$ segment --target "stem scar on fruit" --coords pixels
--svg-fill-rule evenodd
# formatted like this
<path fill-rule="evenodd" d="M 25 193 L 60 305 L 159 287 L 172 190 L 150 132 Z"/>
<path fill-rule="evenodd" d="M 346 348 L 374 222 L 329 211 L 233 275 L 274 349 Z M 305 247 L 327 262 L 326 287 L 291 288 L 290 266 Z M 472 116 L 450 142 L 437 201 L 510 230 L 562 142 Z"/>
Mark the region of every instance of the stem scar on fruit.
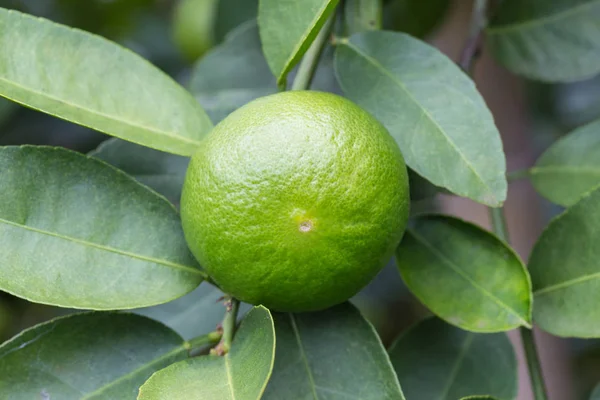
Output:
<path fill-rule="evenodd" d="M 313 225 L 311 221 L 309 219 L 308 221 L 304 221 L 300 223 L 299 228 L 300 231 L 303 232 L 308 232 L 312 230 Z"/>

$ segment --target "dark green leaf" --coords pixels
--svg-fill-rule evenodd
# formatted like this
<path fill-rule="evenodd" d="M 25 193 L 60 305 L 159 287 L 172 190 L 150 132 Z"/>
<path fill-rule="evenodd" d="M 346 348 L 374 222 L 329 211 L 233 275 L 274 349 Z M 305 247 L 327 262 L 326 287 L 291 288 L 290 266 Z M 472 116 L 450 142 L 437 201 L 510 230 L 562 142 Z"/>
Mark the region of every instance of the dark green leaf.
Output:
<path fill-rule="evenodd" d="M 345 303 L 321 312 L 296 314 L 282 313 L 274 314 L 277 339 L 277 348 L 273 374 L 263 398 L 265 400 L 298 399 L 307 399 L 332 400 L 337 399 L 386 400 L 404 400 L 403 395 L 387 355 L 374 329 L 351 304 Z"/>
<path fill-rule="evenodd" d="M 206 110 L 216 124 L 230 113 L 253 99 L 277 92 L 276 84 L 263 55 L 256 22 L 251 20 L 229 34 L 227 40 L 208 54 L 196 64 L 193 71 L 190 86 L 191 91 Z"/>
<path fill-rule="evenodd" d="M 26 146 L 22 147 L 0 147 L 0 248 L 0 289 L 35 302 L 74 308 L 103 309 L 119 309 L 140 307 L 163 303 L 184 295 L 199 285 L 205 275 L 198 267 L 187 247 L 177 212 L 167 201 L 126 175 L 101 161 L 60 148 Z"/>
<path fill-rule="evenodd" d="M 379 119 L 397 141 L 409 166 L 434 184 L 448 189 L 457 194 L 491 206 L 500 206 L 506 198 L 505 159 L 499 134 L 491 114 L 471 80 L 449 59 L 440 52 L 427 44 L 405 34 L 390 32 L 377 31 L 356 34 L 339 45 L 336 52 L 335 66 L 338 79 L 345 94 Z"/>
<path fill-rule="evenodd" d="M 174 204 L 179 204 L 179 201 L 187 167 L 189 163 L 189 158 L 163 152 L 118 139 L 114 138 L 104 142 L 89 155 L 102 160 L 116 167 L 130 175 L 143 184 L 153 189 L 167 198 Z"/>
<path fill-rule="evenodd" d="M 30 107 L 91 128 L 146 146 L 181 155 L 192 155 L 201 138 L 212 128 L 211 122 L 198 103 L 181 87 L 154 66 L 130 51 L 100 37 L 18 12 L 0 9 L 0 95 Z"/>
<path fill-rule="evenodd" d="M 396 252 L 396 260 L 402 276 L 409 289 L 429 308 L 437 315 L 450 323 L 474 332 L 493 332 L 506 331 L 521 326 L 530 326 L 531 316 L 531 283 L 526 269 L 515 252 L 493 235 L 474 225 L 452 217 L 437 215 L 415 217 Z"/>
<path fill-rule="evenodd" d="M 290 71 L 300 60 L 326 21 L 335 9 L 339 0 L 304 0 L 300 3 L 296 0 L 260 0 L 258 17 L 260 36 L 264 53 L 269 66 L 280 87 L 285 85 L 287 75 Z"/>
<path fill-rule="evenodd" d="M 530 171 L 530 176 L 533 184 L 537 191 L 552 202 L 565 206 L 570 206 L 577 202 L 584 194 L 600 184 L 600 119 L 583 127 L 577 129 L 554 144 L 539 158 L 535 165 Z"/>
<path fill-rule="evenodd" d="M 454 400 L 479 393 L 486 393 L 505 400 L 514 399 L 517 394 L 518 386 L 517 361 L 511 344 L 505 334 L 479 334 L 467 332 L 452 326 L 436 318 L 429 318 L 419 323 L 400 336 L 390 349 L 390 357 L 404 391 L 408 399 L 423 399 Z M 474 398 L 491 398 L 486 396 L 478 396 Z"/>
<path fill-rule="evenodd" d="M 504 0 L 498 9 L 497 15 L 487 30 L 487 41 L 492 52 L 503 65 L 515 73 L 534 79 L 556 82 L 581 80 L 600 73 L 600 3 L 596 0 Z"/>
<path fill-rule="evenodd" d="M 592 393 L 590 397 L 590 400 L 600 400 L 600 384 L 596 386 Z"/>
<path fill-rule="evenodd" d="M 355 33 L 373 30 L 381 29 L 382 23 L 382 1 L 364 0 L 346 0 L 344 7 L 344 15 L 346 26 L 347 34 L 351 35 Z"/>
<path fill-rule="evenodd" d="M 134 399 L 140 385 L 154 372 L 188 356 L 188 345 L 175 333 L 161 324 L 144 317 L 127 314 L 105 313 L 81 313 L 55 319 L 27 330 L 0 346 L 0 398 L 13 400 L 54 399 L 61 400 L 80 399 L 101 400 Z"/>
<path fill-rule="evenodd" d="M 216 41 L 220 42 L 224 40 L 227 34 L 239 26 L 246 22 L 257 18 L 259 0 L 218 0 L 217 11 L 217 17 L 215 23 L 215 31 Z"/>
<path fill-rule="evenodd" d="M 272 371 L 275 352 L 275 333 L 271 314 L 266 308 L 259 306 L 251 310 L 244 319 L 235 335 L 231 351 L 226 356 L 202 356 L 180 362 L 156 373 L 140 388 L 138 400 L 188 400 L 192 399 L 239 400 L 256 400 L 260 399 Z"/>
<path fill-rule="evenodd" d="M 477 395 L 473 396 L 469 396 L 461 398 L 460 400 L 499 400 L 496 398 L 491 396 L 483 395 Z"/>
<path fill-rule="evenodd" d="M 534 291 L 534 322 L 541 328 L 557 336 L 600 337 L 600 262 L 600 193 L 600 189 L 596 189 L 551 222 L 536 244 L 530 258 L 529 265 Z"/>
<path fill-rule="evenodd" d="M 384 9 L 384 28 L 386 29 L 404 32 L 416 37 L 422 37 L 431 32 L 442 20 L 449 8 L 451 0 L 422 0 L 418 1 L 412 0 L 394 0 L 388 2 Z"/>
<path fill-rule="evenodd" d="M 133 311 L 137 313 L 159 321 L 177 332 L 185 339 L 189 339 L 214 330 L 221 321 L 225 310 L 220 301 L 223 297 L 224 293 L 214 286 L 207 283 L 203 283 L 192 292 L 178 299 L 168 303 Z"/>
<path fill-rule="evenodd" d="M 224 308 L 221 301 L 224 295 L 224 293 L 214 286 L 207 283 L 201 285 L 196 289 L 190 293 L 178 299 L 168 303 L 137 310 L 135 312 L 159 321 L 176 331 L 186 339 L 190 339 L 201 335 L 207 332 L 213 331 L 223 318 Z M 240 306 L 240 315 L 244 314 L 251 307 L 247 304 L 243 302 Z"/>

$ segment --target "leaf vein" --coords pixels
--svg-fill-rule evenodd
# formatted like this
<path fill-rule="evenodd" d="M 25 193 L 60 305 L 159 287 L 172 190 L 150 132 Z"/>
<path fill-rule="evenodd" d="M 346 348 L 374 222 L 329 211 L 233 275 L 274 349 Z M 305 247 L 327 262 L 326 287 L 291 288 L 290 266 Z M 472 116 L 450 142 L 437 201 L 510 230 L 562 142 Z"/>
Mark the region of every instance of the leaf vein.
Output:
<path fill-rule="evenodd" d="M 292 313 L 288 313 L 291 323 L 292 328 L 296 338 L 297 343 L 300 353 L 303 364 L 306 370 L 307 375 L 311 386 L 312 393 L 314 400 L 319 400 L 316 390 L 316 386 L 312 372 L 308 363 L 308 360 L 305 351 L 303 347 L 301 338 L 299 330 L 296 323 L 294 315 Z"/>
<path fill-rule="evenodd" d="M 565 18 L 580 12 L 585 13 L 584 10 L 590 7 L 600 4 L 600 0 L 595 0 L 585 4 L 581 4 L 572 8 L 559 12 L 556 14 L 546 16 L 539 18 L 511 24 L 488 28 L 485 33 L 494 34 L 504 33 L 521 29 L 530 29 L 538 25 L 541 25 Z"/>
<path fill-rule="evenodd" d="M 29 231 L 40 234 L 45 235 L 92 248 L 98 249 L 139 260 L 153 263 L 181 270 L 207 278 L 207 275 L 201 270 L 191 267 L 160 259 L 133 253 L 107 246 L 72 237 L 20 224 L 1 218 L 0 219 L 0 224 L 2 223 Z"/>
<path fill-rule="evenodd" d="M 437 257 L 455 273 L 464 279 L 483 295 L 491 300 L 501 308 L 513 315 L 525 326 L 530 327 L 530 323 L 523 319 L 520 314 L 491 293 L 472 279 L 456 264 L 444 254 L 439 251 L 433 246 L 423 237 L 416 233 L 412 228 L 408 230 L 413 236 L 413 237 L 423 245 Z"/>

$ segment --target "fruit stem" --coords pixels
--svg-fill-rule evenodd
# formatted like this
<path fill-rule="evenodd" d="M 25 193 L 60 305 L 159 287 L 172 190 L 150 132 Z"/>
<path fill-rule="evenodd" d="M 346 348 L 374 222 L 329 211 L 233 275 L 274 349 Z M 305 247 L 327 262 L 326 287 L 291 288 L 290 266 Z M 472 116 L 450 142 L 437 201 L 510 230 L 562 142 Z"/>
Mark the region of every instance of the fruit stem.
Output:
<path fill-rule="evenodd" d="M 309 89 L 312 80 L 317 67 L 320 56 L 331 33 L 333 27 L 336 14 L 334 10 L 307 51 L 302 60 L 292 85 L 292 90 L 305 90 Z"/>
<path fill-rule="evenodd" d="M 214 331 L 207 334 L 195 337 L 186 342 L 185 346 L 190 352 L 199 348 L 206 345 L 218 343 L 222 337 L 222 332 L 218 331 Z"/>
<path fill-rule="evenodd" d="M 221 324 L 222 334 L 220 342 L 211 350 L 211 354 L 221 356 L 223 356 L 230 351 L 236 327 L 237 317 L 240 301 L 230 296 L 226 296 L 224 302 L 226 308 L 225 315 Z"/>

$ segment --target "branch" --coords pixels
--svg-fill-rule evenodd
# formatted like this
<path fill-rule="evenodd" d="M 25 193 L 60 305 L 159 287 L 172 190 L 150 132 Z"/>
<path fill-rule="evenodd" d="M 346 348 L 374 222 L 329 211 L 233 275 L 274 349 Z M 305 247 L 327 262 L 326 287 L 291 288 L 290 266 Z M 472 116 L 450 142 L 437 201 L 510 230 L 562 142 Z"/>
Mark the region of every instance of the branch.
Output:
<path fill-rule="evenodd" d="M 481 51 L 482 35 L 487 23 L 488 0 L 476 0 L 472 11 L 468 36 L 460 58 L 459 65 L 468 75 L 472 75 L 474 63 L 479 56 Z"/>

